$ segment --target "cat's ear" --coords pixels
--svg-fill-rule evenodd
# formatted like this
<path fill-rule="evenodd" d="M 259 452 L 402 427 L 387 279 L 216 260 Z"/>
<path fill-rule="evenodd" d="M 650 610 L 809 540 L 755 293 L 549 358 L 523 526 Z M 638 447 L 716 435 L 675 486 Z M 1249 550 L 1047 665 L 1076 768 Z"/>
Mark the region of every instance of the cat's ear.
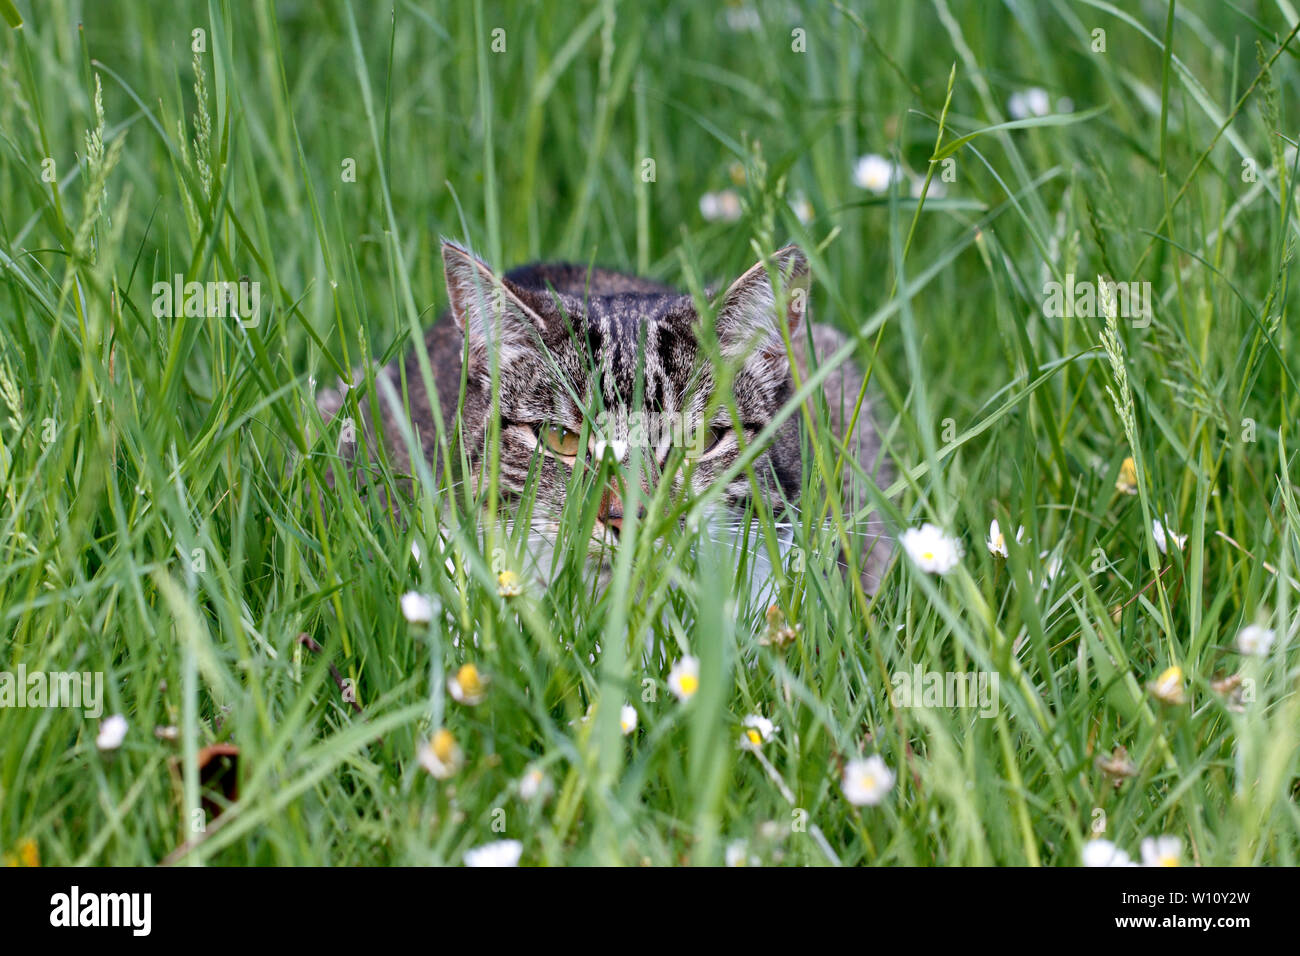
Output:
<path fill-rule="evenodd" d="M 730 286 L 724 295 L 717 314 L 716 331 L 724 357 L 743 360 L 747 364 L 757 362 L 774 372 L 784 372 L 789 366 L 777 308 L 784 306 L 791 336 L 795 335 L 807 306 L 809 283 L 809 270 L 806 258 L 796 246 L 791 245 L 779 250 L 768 260 L 758 262 Z"/>
<path fill-rule="evenodd" d="M 445 238 L 442 242 L 442 257 L 453 319 L 469 341 L 472 355 L 487 356 L 495 349 L 502 367 L 522 353 L 538 351 L 549 332 L 548 323 L 537 311 L 536 305 L 525 302 L 520 290 L 493 272 L 487 265 L 466 249 Z"/>

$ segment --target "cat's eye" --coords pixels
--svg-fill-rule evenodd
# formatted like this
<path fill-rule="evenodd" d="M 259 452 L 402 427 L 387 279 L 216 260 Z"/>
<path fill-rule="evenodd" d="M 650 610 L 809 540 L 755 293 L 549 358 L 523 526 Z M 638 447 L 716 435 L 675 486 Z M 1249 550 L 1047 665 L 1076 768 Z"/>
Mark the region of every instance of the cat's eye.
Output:
<path fill-rule="evenodd" d="M 560 425 L 544 424 L 537 427 L 539 438 L 549 450 L 556 454 L 572 458 L 578 454 L 580 447 L 580 438 L 578 434 Z"/>
<path fill-rule="evenodd" d="M 733 433 L 732 428 L 728 425 L 714 425 L 707 431 L 704 451 L 707 452 L 715 448 L 720 442 Z"/>

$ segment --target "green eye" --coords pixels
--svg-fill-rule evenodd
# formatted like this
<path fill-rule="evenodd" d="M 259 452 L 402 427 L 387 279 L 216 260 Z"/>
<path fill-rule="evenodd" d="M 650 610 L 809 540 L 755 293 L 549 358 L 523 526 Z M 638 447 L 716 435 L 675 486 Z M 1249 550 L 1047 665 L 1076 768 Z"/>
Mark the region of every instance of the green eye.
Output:
<path fill-rule="evenodd" d="M 580 439 L 577 433 L 558 425 L 545 424 L 539 427 L 539 436 L 546 447 L 554 453 L 567 457 L 573 457 L 577 455 L 580 447 Z"/>

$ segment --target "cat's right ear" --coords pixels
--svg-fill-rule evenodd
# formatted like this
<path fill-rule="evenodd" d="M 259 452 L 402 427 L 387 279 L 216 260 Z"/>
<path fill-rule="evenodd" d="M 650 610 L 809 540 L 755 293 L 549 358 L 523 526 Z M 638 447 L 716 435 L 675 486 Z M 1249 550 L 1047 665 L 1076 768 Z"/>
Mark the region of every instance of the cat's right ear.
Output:
<path fill-rule="evenodd" d="M 468 339 L 472 356 L 485 358 L 495 351 L 502 367 L 524 352 L 535 353 L 540 347 L 548 324 L 532 307 L 525 303 L 511 286 L 468 250 L 454 242 L 444 239 L 441 246 L 447 287 L 453 319 Z"/>

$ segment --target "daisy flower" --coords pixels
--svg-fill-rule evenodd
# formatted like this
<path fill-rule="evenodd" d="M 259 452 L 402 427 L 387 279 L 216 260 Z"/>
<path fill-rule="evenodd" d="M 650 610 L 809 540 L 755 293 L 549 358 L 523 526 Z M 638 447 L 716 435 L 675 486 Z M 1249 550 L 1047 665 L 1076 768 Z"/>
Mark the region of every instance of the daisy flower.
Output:
<path fill-rule="evenodd" d="M 757 10 L 749 4 L 733 4 L 728 6 L 725 12 L 725 20 L 728 28 L 734 32 L 752 32 L 761 29 L 761 19 Z"/>
<path fill-rule="evenodd" d="M 932 177 L 927 192 L 925 188 L 925 176 L 914 176 L 911 182 L 911 198 L 920 199 L 924 194 L 929 200 L 945 198 L 947 191 L 946 184 L 938 177 Z"/>
<path fill-rule="evenodd" d="M 122 715 L 118 714 L 109 717 L 101 723 L 96 739 L 96 747 L 102 751 L 112 751 L 118 749 L 123 743 L 128 730 L 128 723 Z"/>
<path fill-rule="evenodd" d="M 699 202 L 700 213 L 706 221 L 736 222 L 741 218 L 743 210 L 739 195 L 734 189 L 727 189 L 716 193 L 710 192 L 701 196 Z"/>
<path fill-rule="evenodd" d="M 621 733 L 625 736 L 629 735 L 635 731 L 638 725 L 638 714 L 635 708 L 630 704 L 624 704 L 620 711 L 620 727 Z"/>
<path fill-rule="evenodd" d="M 464 854 L 464 862 L 467 867 L 516 867 L 522 854 L 522 843 L 517 840 L 501 840 L 471 849 Z"/>
<path fill-rule="evenodd" d="M 856 806 L 868 805 L 873 806 L 880 804 L 895 783 L 895 775 L 878 754 L 865 759 L 859 758 L 848 761 L 843 771 L 842 789 L 848 801 Z"/>
<path fill-rule="evenodd" d="M 740 746 L 745 749 L 755 751 L 760 750 L 763 744 L 771 740 L 777 729 L 770 720 L 760 715 L 748 715 L 742 722 L 743 729 L 740 741 Z"/>
<path fill-rule="evenodd" d="M 811 203 L 802 192 L 796 192 L 789 201 L 789 205 L 792 210 L 800 222 L 805 225 L 812 221 L 815 216 L 815 210 Z"/>
<path fill-rule="evenodd" d="M 486 675 L 482 675 L 473 664 L 468 663 L 461 666 L 454 675 L 449 676 L 447 681 L 448 691 L 457 702 L 469 706 L 474 706 L 483 701 L 486 696 L 489 679 Z"/>
<path fill-rule="evenodd" d="M 669 689 L 682 701 L 686 701 L 693 697 L 700 687 L 699 674 L 699 662 L 697 658 L 687 655 L 673 665 L 668 678 Z"/>
<path fill-rule="evenodd" d="M 432 739 L 421 746 L 417 756 L 421 766 L 437 779 L 446 779 L 457 773 L 463 762 L 463 754 L 454 737 L 448 730 L 442 728 L 435 733 Z"/>
<path fill-rule="evenodd" d="M 415 591 L 411 591 L 402 595 L 400 601 L 401 611 L 405 619 L 411 624 L 428 624 L 433 618 L 435 611 L 434 603 L 425 596 Z"/>
<path fill-rule="evenodd" d="M 1236 638 L 1236 647 L 1241 654 L 1249 656 L 1266 656 L 1274 641 L 1275 631 L 1255 625 L 1248 625 L 1241 630 Z"/>
<path fill-rule="evenodd" d="M 986 546 L 991 554 L 1004 558 L 1008 558 L 1008 550 L 1005 537 L 1000 528 L 999 521 L 995 518 L 990 522 L 989 536 L 986 542 Z M 1016 541 L 1021 542 L 1024 532 L 1024 527 L 1020 526 L 1016 533 Z"/>
<path fill-rule="evenodd" d="M 545 800 L 549 797 L 552 789 L 550 780 L 542 769 L 538 767 L 530 767 L 518 781 L 518 794 L 523 801 L 530 802 L 539 799 Z"/>
<path fill-rule="evenodd" d="M 747 842 L 741 838 L 731 842 L 727 847 L 725 853 L 725 863 L 727 867 L 734 867 L 757 866 L 761 864 L 757 856 L 749 855 Z"/>
<path fill-rule="evenodd" d="M 522 592 L 522 584 L 518 576 L 514 571 L 507 569 L 501 571 L 497 576 L 499 596 L 506 598 L 518 597 Z"/>
<path fill-rule="evenodd" d="M 1049 559 L 1049 552 L 1044 551 L 1039 554 L 1039 560 L 1047 560 L 1044 569 L 1044 579 L 1041 586 L 1045 591 L 1059 574 L 1062 568 L 1062 559 L 1057 555 L 1051 555 Z"/>
<path fill-rule="evenodd" d="M 854 166 L 853 178 L 856 185 L 877 194 L 881 194 L 887 191 L 897 175 L 896 167 L 890 160 L 878 154 L 868 154 L 859 158 Z"/>
<path fill-rule="evenodd" d="M 1179 666 L 1174 665 L 1162 672 L 1150 685 L 1151 694 L 1163 703 L 1171 705 L 1180 705 L 1186 701 L 1183 688 L 1183 672 Z"/>
<path fill-rule="evenodd" d="M 1013 119 L 1018 120 L 1036 116 L 1045 116 L 1051 112 L 1050 96 L 1042 87 L 1033 87 L 1026 90 L 1013 93 L 1008 101 L 1008 112 Z"/>
<path fill-rule="evenodd" d="M 922 571 L 937 574 L 947 574 L 956 567 L 961 556 L 960 543 L 933 524 L 925 523 L 919 528 L 910 528 L 904 531 L 900 537 L 900 541 L 908 555 Z"/>
<path fill-rule="evenodd" d="M 1168 540 L 1172 540 L 1173 544 L 1180 550 L 1184 548 L 1188 535 L 1178 535 L 1167 527 L 1168 517 L 1166 513 L 1163 525 L 1158 519 L 1153 519 L 1152 526 L 1152 531 L 1157 547 L 1162 555 L 1168 555 Z"/>
<path fill-rule="evenodd" d="M 1117 491 L 1131 495 L 1137 494 L 1137 477 L 1135 461 L 1132 457 L 1126 457 L 1122 463 L 1115 485 Z"/>
<path fill-rule="evenodd" d="M 1133 865 L 1129 855 L 1109 840 L 1098 838 L 1085 843 L 1082 852 L 1082 863 L 1084 867 L 1125 867 Z"/>
<path fill-rule="evenodd" d="M 1146 867 L 1175 867 L 1180 866 L 1182 847 L 1182 841 L 1178 836 L 1163 835 L 1153 838 L 1149 837 L 1142 840 L 1140 848 L 1141 853 L 1142 865 Z"/>

